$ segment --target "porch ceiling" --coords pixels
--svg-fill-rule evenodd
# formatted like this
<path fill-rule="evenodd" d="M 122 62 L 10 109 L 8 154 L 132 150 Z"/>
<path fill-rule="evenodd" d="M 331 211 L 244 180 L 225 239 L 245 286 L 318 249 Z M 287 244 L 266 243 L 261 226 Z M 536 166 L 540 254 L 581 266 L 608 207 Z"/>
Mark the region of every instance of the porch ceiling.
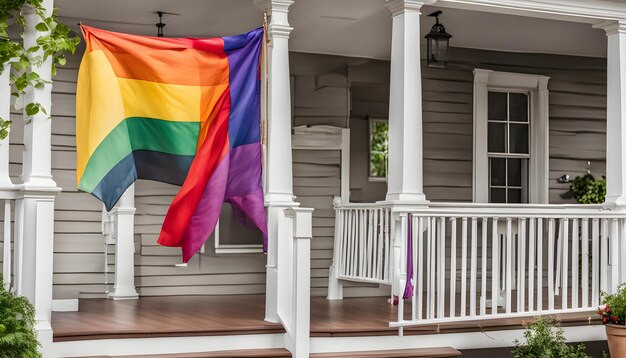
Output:
<path fill-rule="evenodd" d="M 185 36 L 209 37 L 241 33 L 262 24 L 262 10 L 252 5 L 252 0 L 183 0 L 179 1 L 157 0 L 110 0 L 106 1 L 84 0 L 55 0 L 63 20 L 72 25 L 81 20 L 86 24 L 111 30 L 148 35 L 155 35 L 156 11 L 179 13 L 179 16 L 165 15 L 165 34 L 172 37 Z M 451 8 L 445 8 L 441 20 L 452 35 L 451 46 L 521 52 L 532 52 L 606 57 L 606 39 L 602 30 L 592 29 L 589 24 L 545 19 Z M 391 30 L 391 17 L 382 0 L 296 0 L 290 11 L 290 21 L 294 29 L 290 42 L 291 50 L 296 51 L 381 59 L 390 58 Z M 426 33 L 432 24 L 432 20 L 424 16 L 441 7 L 427 6 L 422 9 L 422 32 Z"/>

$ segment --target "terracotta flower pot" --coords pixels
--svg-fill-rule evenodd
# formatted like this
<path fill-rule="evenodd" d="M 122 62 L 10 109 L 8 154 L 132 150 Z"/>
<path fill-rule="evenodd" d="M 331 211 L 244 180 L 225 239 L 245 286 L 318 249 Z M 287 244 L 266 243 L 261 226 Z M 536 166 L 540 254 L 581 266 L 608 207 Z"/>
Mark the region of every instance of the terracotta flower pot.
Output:
<path fill-rule="evenodd" d="M 626 357 L 626 326 L 624 326 L 613 324 L 606 324 L 606 332 L 608 343 L 610 353 L 611 357 Z"/>

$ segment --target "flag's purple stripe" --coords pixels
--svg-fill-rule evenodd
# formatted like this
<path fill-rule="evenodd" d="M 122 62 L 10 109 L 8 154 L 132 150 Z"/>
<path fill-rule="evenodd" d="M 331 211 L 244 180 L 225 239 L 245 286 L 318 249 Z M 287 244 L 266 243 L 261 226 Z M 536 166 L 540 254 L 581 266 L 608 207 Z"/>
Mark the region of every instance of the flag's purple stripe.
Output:
<path fill-rule="evenodd" d="M 247 227 L 256 227 L 262 230 L 264 239 L 263 242 L 263 248 L 264 252 L 267 252 L 267 229 L 265 211 L 257 209 L 264 208 L 264 198 L 262 189 L 243 196 L 238 196 L 232 197 L 228 200 L 231 204 L 240 221 Z"/>
<path fill-rule="evenodd" d="M 262 189 L 261 180 L 262 182 L 261 163 L 261 143 L 252 143 L 250 144 L 242 145 L 231 149 L 229 154 L 230 164 L 229 172 L 225 195 L 225 201 L 232 197 L 245 195 Z"/>
<path fill-rule="evenodd" d="M 217 166 L 207 184 L 200 200 L 185 232 L 182 241 L 183 262 L 187 262 L 196 253 L 208 238 L 215 227 L 220 215 L 225 192 L 229 169 L 229 154 L 227 154 Z"/>
<path fill-rule="evenodd" d="M 260 47 L 264 29 L 258 28 L 245 34 L 229 37 L 224 37 L 224 48 L 228 58 L 229 66 L 229 76 L 231 103 L 229 122 L 229 139 L 231 148 L 250 143 L 260 142 L 260 81 L 258 76 Z"/>
<path fill-rule="evenodd" d="M 408 224 L 407 247 L 407 266 L 405 290 L 404 291 L 403 298 L 406 299 L 410 298 L 413 294 L 413 284 L 412 280 L 413 276 L 413 269 L 412 236 L 412 215 L 408 214 Z"/>

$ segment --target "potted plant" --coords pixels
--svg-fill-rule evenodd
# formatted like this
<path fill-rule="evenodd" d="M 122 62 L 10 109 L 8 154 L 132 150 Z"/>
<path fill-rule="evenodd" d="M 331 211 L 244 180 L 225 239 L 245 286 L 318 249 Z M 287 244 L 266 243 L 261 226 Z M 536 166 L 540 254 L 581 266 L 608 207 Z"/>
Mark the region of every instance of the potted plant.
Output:
<path fill-rule="evenodd" d="M 0 357 L 16 357 L 29 358 L 42 357 L 39 349 L 40 345 L 37 339 L 35 329 L 35 311 L 33 305 L 24 297 L 15 295 L 7 291 L 2 283 L 2 279 L 0 276 Z"/>
<path fill-rule="evenodd" d="M 523 323 L 526 328 L 524 335 L 526 342 L 523 344 L 517 340 L 514 341 L 515 347 L 512 353 L 515 358 L 535 358 L 548 357 L 571 358 L 588 358 L 586 351 L 585 345 L 581 343 L 575 346 L 567 344 L 564 335 L 564 330 L 559 326 L 558 322 L 551 318 L 536 317 L 532 323 Z"/>
<path fill-rule="evenodd" d="M 606 333 L 610 352 L 612 357 L 626 357 L 626 285 L 622 284 L 614 294 L 602 293 L 602 297 L 604 306 L 599 308 L 598 312 L 602 317 L 602 322 L 606 327 Z"/>

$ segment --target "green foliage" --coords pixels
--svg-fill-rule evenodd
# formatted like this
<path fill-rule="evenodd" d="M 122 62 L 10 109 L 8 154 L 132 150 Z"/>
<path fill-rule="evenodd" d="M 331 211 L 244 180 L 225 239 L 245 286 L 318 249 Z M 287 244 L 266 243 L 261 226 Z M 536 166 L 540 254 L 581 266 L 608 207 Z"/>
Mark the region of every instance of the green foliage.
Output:
<path fill-rule="evenodd" d="M 370 177 L 378 177 L 385 178 L 387 175 L 388 142 L 388 121 L 377 121 L 371 121 L 370 126 Z"/>
<path fill-rule="evenodd" d="M 570 190 L 578 203 L 585 204 L 599 204 L 605 202 L 606 188 L 606 179 L 604 176 L 596 181 L 594 176 L 590 174 L 585 175 L 576 177 L 570 187 Z"/>
<path fill-rule="evenodd" d="M 36 337 L 35 328 L 35 311 L 33 306 L 25 297 L 13 295 L 5 290 L 0 277 L 0 358 L 30 358 L 41 357 L 39 350 L 40 345 Z"/>
<path fill-rule="evenodd" d="M 585 358 L 589 357 L 586 352 L 585 345 L 582 343 L 576 346 L 567 345 L 566 340 L 563 334 L 564 331 L 554 319 L 538 317 L 531 323 L 525 325 L 526 329 L 524 336 L 526 343 L 522 345 L 517 339 L 514 343 L 516 348 L 512 351 L 514 358 Z"/>
<path fill-rule="evenodd" d="M 11 63 L 11 83 L 13 88 L 12 95 L 18 97 L 25 93 L 26 89 L 30 87 L 41 89 L 47 82 L 34 72 L 30 72 L 31 66 L 39 66 L 49 59 L 52 63 L 52 75 L 55 75 L 57 66 L 66 64 L 65 53 L 74 53 L 81 38 L 70 36 L 70 29 L 58 21 L 55 9 L 49 17 L 42 5 L 42 0 L 0 0 L 0 58 L 0 73 L 7 63 Z M 23 40 L 23 36 L 12 38 L 8 33 L 17 33 L 22 34 L 26 23 L 23 12 L 27 8 L 36 13 L 40 21 L 35 27 L 41 34 L 36 40 L 36 44 L 26 47 Z M 46 114 L 42 106 L 37 103 L 28 103 L 25 108 L 27 116 L 32 116 L 40 112 Z M 7 129 L 11 122 L 0 117 L 0 139 L 4 139 L 9 134 Z"/>
<path fill-rule="evenodd" d="M 609 324 L 607 323 L 622 325 L 626 325 L 626 284 L 622 284 L 618 289 L 616 293 L 612 294 L 602 293 L 602 299 L 605 306 L 598 309 L 597 313 L 603 317 L 603 324 Z"/>

